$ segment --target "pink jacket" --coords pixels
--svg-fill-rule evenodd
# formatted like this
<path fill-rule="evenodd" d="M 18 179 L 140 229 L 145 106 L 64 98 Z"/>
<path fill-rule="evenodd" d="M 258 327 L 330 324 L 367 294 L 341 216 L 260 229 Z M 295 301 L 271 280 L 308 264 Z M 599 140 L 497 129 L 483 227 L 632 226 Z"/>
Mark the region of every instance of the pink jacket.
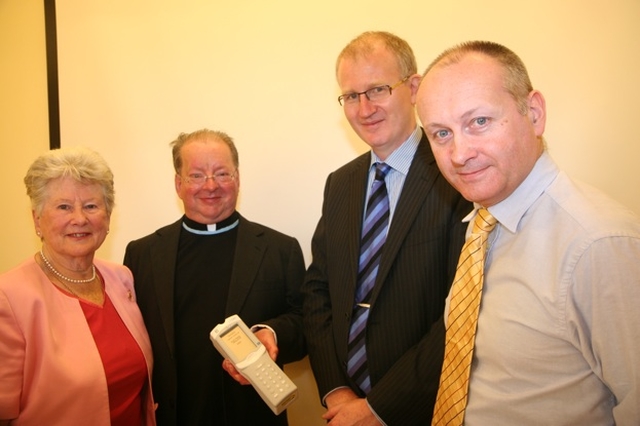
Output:
<path fill-rule="evenodd" d="M 56 289 L 32 258 L 0 277 L 0 419 L 15 419 L 11 425 L 81 425 L 110 426 L 110 418 L 107 385 L 101 359 L 79 303 Z M 95 259 L 95 264 L 105 280 L 105 290 L 123 321 L 140 347 L 146 360 L 149 378 L 152 370 L 152 354 L 149 339 L 136 302 L 131 272 L 123 266 Z M 147 426 L 155 425 L 154 404 L 149 380 L 143 407 Z"/>

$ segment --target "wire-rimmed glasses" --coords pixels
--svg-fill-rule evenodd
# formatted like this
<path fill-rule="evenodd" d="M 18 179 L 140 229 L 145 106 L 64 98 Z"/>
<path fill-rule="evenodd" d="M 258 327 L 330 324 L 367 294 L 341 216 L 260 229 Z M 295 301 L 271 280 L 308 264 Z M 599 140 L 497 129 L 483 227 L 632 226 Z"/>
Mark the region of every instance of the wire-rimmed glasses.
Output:
<path fill-rule="evenodd" d="M 358 103 L 362 94 L 371 102 L 380 102 L 391 96 L 393 90 L 408 80 L 409 75 L 393 85 L 385 85 L 373 87 L 363 92 L 355 92 L 343 94 L 338 97 L 338 101 L 341 106 L 354 105 Z"/>
<path fill-rule="evenodd" d="M 217 184 L 222 185 L 230 183 L 235 180 L 237 168 L 233 173 L 231 173 L 224 171 L 216 173 L 210 176 L 206 175 L 203 173 L 193 173 L 189 174 L 184 178 L 188 184 L 190 184 L 193 186 L 202 186 L 210 179 L 214 180 Z"/>

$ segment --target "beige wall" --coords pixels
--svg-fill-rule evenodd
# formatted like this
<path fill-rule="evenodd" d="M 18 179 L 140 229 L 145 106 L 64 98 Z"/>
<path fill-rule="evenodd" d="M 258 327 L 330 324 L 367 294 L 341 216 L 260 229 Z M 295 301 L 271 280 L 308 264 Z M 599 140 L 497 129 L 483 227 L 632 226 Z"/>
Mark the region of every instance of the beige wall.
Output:
<path fill-rule="evenodd" d="M 403 36 L 414 48 L 420 71 L 443 49 L 463 40 L 481 38 L 504 43 L 514 49 L 528 65 L 534 85 L 546 94 L 549 114 L 546 136 L 551 154 L 571 175 L 597 185 L 640 213 L 640 199 L 634 189 L 640 187 L 640 174 L 634 170 L 640 149 L 635 125 L 640 95 L 640 25 L 640 0 L 617 0 L 607 3 L 579 0 L 542 0 L 524 12 L 520 3 L 507 0 L 436 2 L 358 0 L 309 3 L 292 0 L 213 2 L 209 0 L 88 2 L 84 0 L 58 1 L 62 144 L 88 144 L 100 150 L 114 169 L 118 194 L 112 232 L 100 255 L 120 260 L 127 242 L 177 218 L 181 211 L 174 189 L 168 143 L 180 132 L 206 127 L 227 131 L 236 140 L 240 152 L 241 188 L 240 211 L 248 217 L 298 237 L 309 261 L 310 239 L 320 211 L 323 185 L 327 174 L 367 148 L 350 129 L 337 102 L 338 89 L 334 77 L 335 57 L 347 41 L 367 29 L 385 29 Z"/>
<path fill-rule="evenodd" d="M 363 30 L 380 29 L 397 33 L 412 44 L 421 70 L 443 49 L 466 39 L 490 39 L 514 48 L 528 66 L 534 85 L 546 95 L 548 110 L 547 143 L 557 163 L 575 177 L 596 185 L 640 214 L 640 175 L 635 164 L 640 155 L 636 123 L 640 96 L 639 1 L 546 0 L 526 4 L 509 0 L 433 2 L 361 0 L 308 3 L 295 0 L 213 2 L 209 0 L 168 1 L 112 1 L 58 0 L 62 145 L 86 144 L 102 152 L 116 174 L 117 203 L 110 235 L 99 256 L 120 262 L 126 243 L 174 220 L 182 213 L 175 195 L 168 143 L 180 132 L 206 127 L 228 131 L 236 140 L 241 156 L 241 197 L 239 209 L 246 216 L 299 238 L 308 262 L 310 239 L 319 215 L 325 175 L 366 149 L 348 126 L 337 103 L 338 90 L 334 78 L 334 58 L 345 43 Z M 0 272 L 5 271 L 38 249 L 21 180 L 31 159 L 48 147 L 43 9 L 41 0 L 0 0 L 0 138 L 0 174 L 4 203 L 0 225 Z M 305 395 L 292 409 L 293 426 L 311 425 L 320 413 L 311 375 L 305 360 L 289 369 Z"/>
<path fill-rule="evenodd" d="M 31 161 L 41 152 L 49 148 L 48 135 L 48 126 L 44 16 L 42 1 L 34 0 L 0 0 L 0 186 L 2 190 L 2 202 L 0 226 L 0 273 L 7 270 L 34 252 L 39 243 L 33 230 L 30 208 L 22 179 Z"/>

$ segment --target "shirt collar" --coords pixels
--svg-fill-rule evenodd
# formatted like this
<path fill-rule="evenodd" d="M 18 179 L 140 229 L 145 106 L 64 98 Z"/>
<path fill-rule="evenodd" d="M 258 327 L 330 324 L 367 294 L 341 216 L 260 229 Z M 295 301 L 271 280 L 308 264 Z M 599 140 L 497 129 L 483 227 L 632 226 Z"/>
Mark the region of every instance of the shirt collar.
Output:
<path fill-rule="evenodd" d="M 510 232 L 515 233 L 522 218 L 529 209 L 555 179 L 559 172 L 559 168 L 548 153 L 544 151 L 537 161 L 529 174 L 521 184 L 504 200 L 493 206 L 487 209 L 496 218 L 503 227 L 507 228 Z"/>
<path fill-rule="evenodd" d="M 192 233 L 202 235 L 211 235 L 226 232 L 236 227 L 239 223 L 239 215 L 237 211 L 234 211 L 229 217 L 217 223 L 209 224 L 202 224 L 191 219 L 184 215 L 182 225 L 184 229 Z"/>
<path fill-rule="evenodd" d="M 416 126 L 416 128 L 405 142 L 390 154 L 384 162 L 371 150 L 371 157 L 370 168 L 373 164 L 383 162 L 388 165 L 394 170 L 406 175 L 407 174 L 418 147 L 420 141 L 422 137 L 422 132 L 419 126 Z"/>

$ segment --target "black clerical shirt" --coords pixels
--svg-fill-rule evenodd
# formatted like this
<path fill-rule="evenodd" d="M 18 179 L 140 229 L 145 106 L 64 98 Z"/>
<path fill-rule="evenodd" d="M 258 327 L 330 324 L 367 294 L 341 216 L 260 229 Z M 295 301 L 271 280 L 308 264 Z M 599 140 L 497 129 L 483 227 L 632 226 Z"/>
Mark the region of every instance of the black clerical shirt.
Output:
<path fill-rule="evenodd" d="M 207 233 L 207 227 L 184 217 L 177 258 L 174 299 L 176 360 L 178 381 L 177 392 L 177 417 L 183 425 L 226 425 L 224 405 L 224 372 L 221 366 L 222 358 L 214 348 L 209 338 L 210 331 L 225 319 L 225 310 L 231 277 L 233 261 L 237 237 L 237 228 L 238 214 L 234 213 L 231 217 L 217 224 L 216 228 L 224 231 L 215 233 Z"/>

